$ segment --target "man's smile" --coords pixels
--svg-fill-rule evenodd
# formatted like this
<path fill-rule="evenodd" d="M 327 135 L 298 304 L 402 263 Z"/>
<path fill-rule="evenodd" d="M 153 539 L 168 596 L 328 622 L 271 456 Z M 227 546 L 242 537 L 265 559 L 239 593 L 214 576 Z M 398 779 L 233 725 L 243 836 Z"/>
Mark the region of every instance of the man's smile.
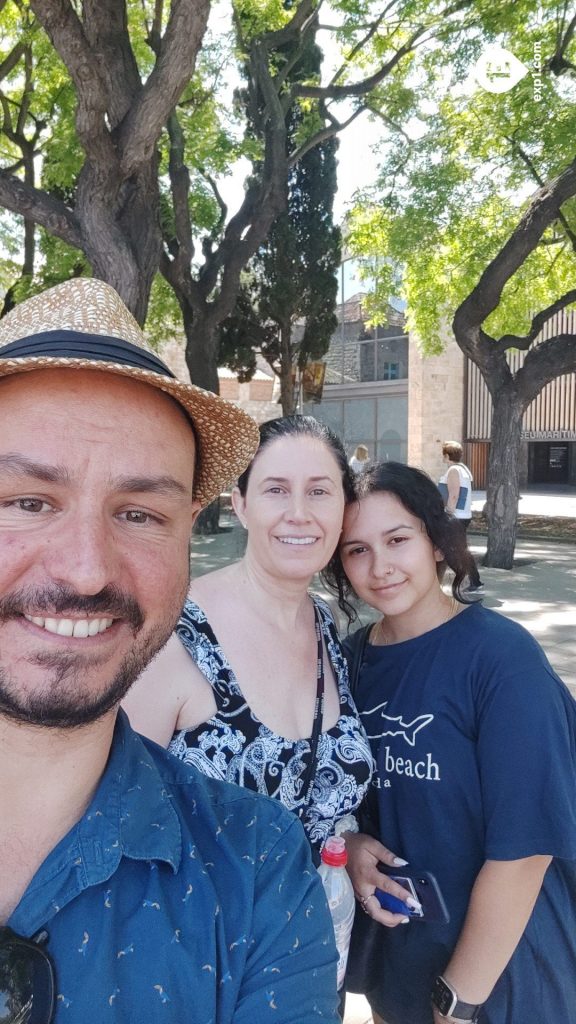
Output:
<path fill-rule="evenodd" d="M 92 637 L 104 632 L 112 626 L 114 618 L 89 618 L 77 619 L 33 616 L 25 614 L 23 618 L 50 633 L 65 637 L 83 638 Z"/>

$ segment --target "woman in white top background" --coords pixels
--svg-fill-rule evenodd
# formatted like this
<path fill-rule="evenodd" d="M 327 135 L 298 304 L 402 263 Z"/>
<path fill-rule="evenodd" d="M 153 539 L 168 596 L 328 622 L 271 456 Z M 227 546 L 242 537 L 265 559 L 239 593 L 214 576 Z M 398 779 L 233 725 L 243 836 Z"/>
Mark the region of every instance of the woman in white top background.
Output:
<path fill-rule="evenodd" d="M 352 456 L 349 461 L 349 465 L 353 472 L 357 473 L 361 472 L 369 466 L 369 453 L 367 447 L 362 444 L 358 444 Z"/>
<path fill-rule="evenodd" d="M 443 498 L 446 510 L 452 514 L 460 523 L 465 534 L 470 524 L 472 513 L 471 507 L 473 478 L 471 471 L 462 461 L 463 451 L 461 443 L 453 441 L 446 441 L 442 446 L 443 459 L 448 467 L 439 482 L 438 486 Z M 467 592 L 477 592 L 483 589 L 483 584 L 481 580 L 475 562 L 470 573 L 470 582 Z"/>

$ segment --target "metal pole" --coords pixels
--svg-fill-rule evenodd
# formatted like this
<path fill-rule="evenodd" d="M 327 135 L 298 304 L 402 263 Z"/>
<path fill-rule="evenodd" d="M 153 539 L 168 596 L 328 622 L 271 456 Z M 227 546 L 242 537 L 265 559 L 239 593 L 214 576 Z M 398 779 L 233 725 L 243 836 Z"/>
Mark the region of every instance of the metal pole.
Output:
<path fill-rule="evenodd" d="M 345 340 L 344 317 L 345 310 L 344 299 L 344 271 L 346 258 L 343 258 L 341 264 L 341 345 L 342 349 L 341 356 L 341 384 L 344 384 L 345 358 Z"/>

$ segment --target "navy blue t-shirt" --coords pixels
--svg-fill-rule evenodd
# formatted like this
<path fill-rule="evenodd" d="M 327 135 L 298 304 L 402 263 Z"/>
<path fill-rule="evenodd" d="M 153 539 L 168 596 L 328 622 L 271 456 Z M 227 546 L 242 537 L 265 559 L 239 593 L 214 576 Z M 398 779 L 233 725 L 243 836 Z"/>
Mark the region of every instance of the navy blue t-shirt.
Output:
<path fill-rule="evenodd" d="M 527 928 L 508 966 L 481 1013 L 481 1024 L 576 1024 L 576 703 L 530 634 L 519 625 L 476 604 L 443 625 L 415 639 L 385 647 L 367 644 L 355 699 L 378 766 L 375 792 L 379 837 L 387 847 L 419 869 L 428 870 L 437 878 L 451 916 L 448 924 L 416 922 L 391 930 L 375 924 L 365 915 L 358 915 L 351 953 L 350 990 L 365 991 L 374 1009 L 390 1024 L 431 1024 L 430 991 L 434 977 L 446 967 L 462 927 L 474 881 L 485 860 L 515 860 L 539 854 L 554 856 Z M 352 636 L 344 645 L 350 658 L 355 642 Z"/>

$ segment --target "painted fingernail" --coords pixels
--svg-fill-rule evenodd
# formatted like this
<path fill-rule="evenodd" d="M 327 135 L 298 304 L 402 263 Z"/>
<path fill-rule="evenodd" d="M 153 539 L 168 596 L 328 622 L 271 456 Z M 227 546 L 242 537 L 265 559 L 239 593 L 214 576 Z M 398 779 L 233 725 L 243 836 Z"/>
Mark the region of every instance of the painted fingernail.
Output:
<path fill-rule="evenodd" d="M 410 896 L 405 899 L 406 905 L 415 910 L 422 911 L 422 907 L 419 901 Z"/>
<path fill-rule="evenodd" d="M 410 920 L 407 916 L 406 918 L 403 918 L 400 923 L 403 924 L 408 924 Z"/>
<path fill-rule="evenodd" d="M 407 866 L 409 862 L 403 859 L 398 857 L 394 857 L 393 862 L 394 866 Z"/>

